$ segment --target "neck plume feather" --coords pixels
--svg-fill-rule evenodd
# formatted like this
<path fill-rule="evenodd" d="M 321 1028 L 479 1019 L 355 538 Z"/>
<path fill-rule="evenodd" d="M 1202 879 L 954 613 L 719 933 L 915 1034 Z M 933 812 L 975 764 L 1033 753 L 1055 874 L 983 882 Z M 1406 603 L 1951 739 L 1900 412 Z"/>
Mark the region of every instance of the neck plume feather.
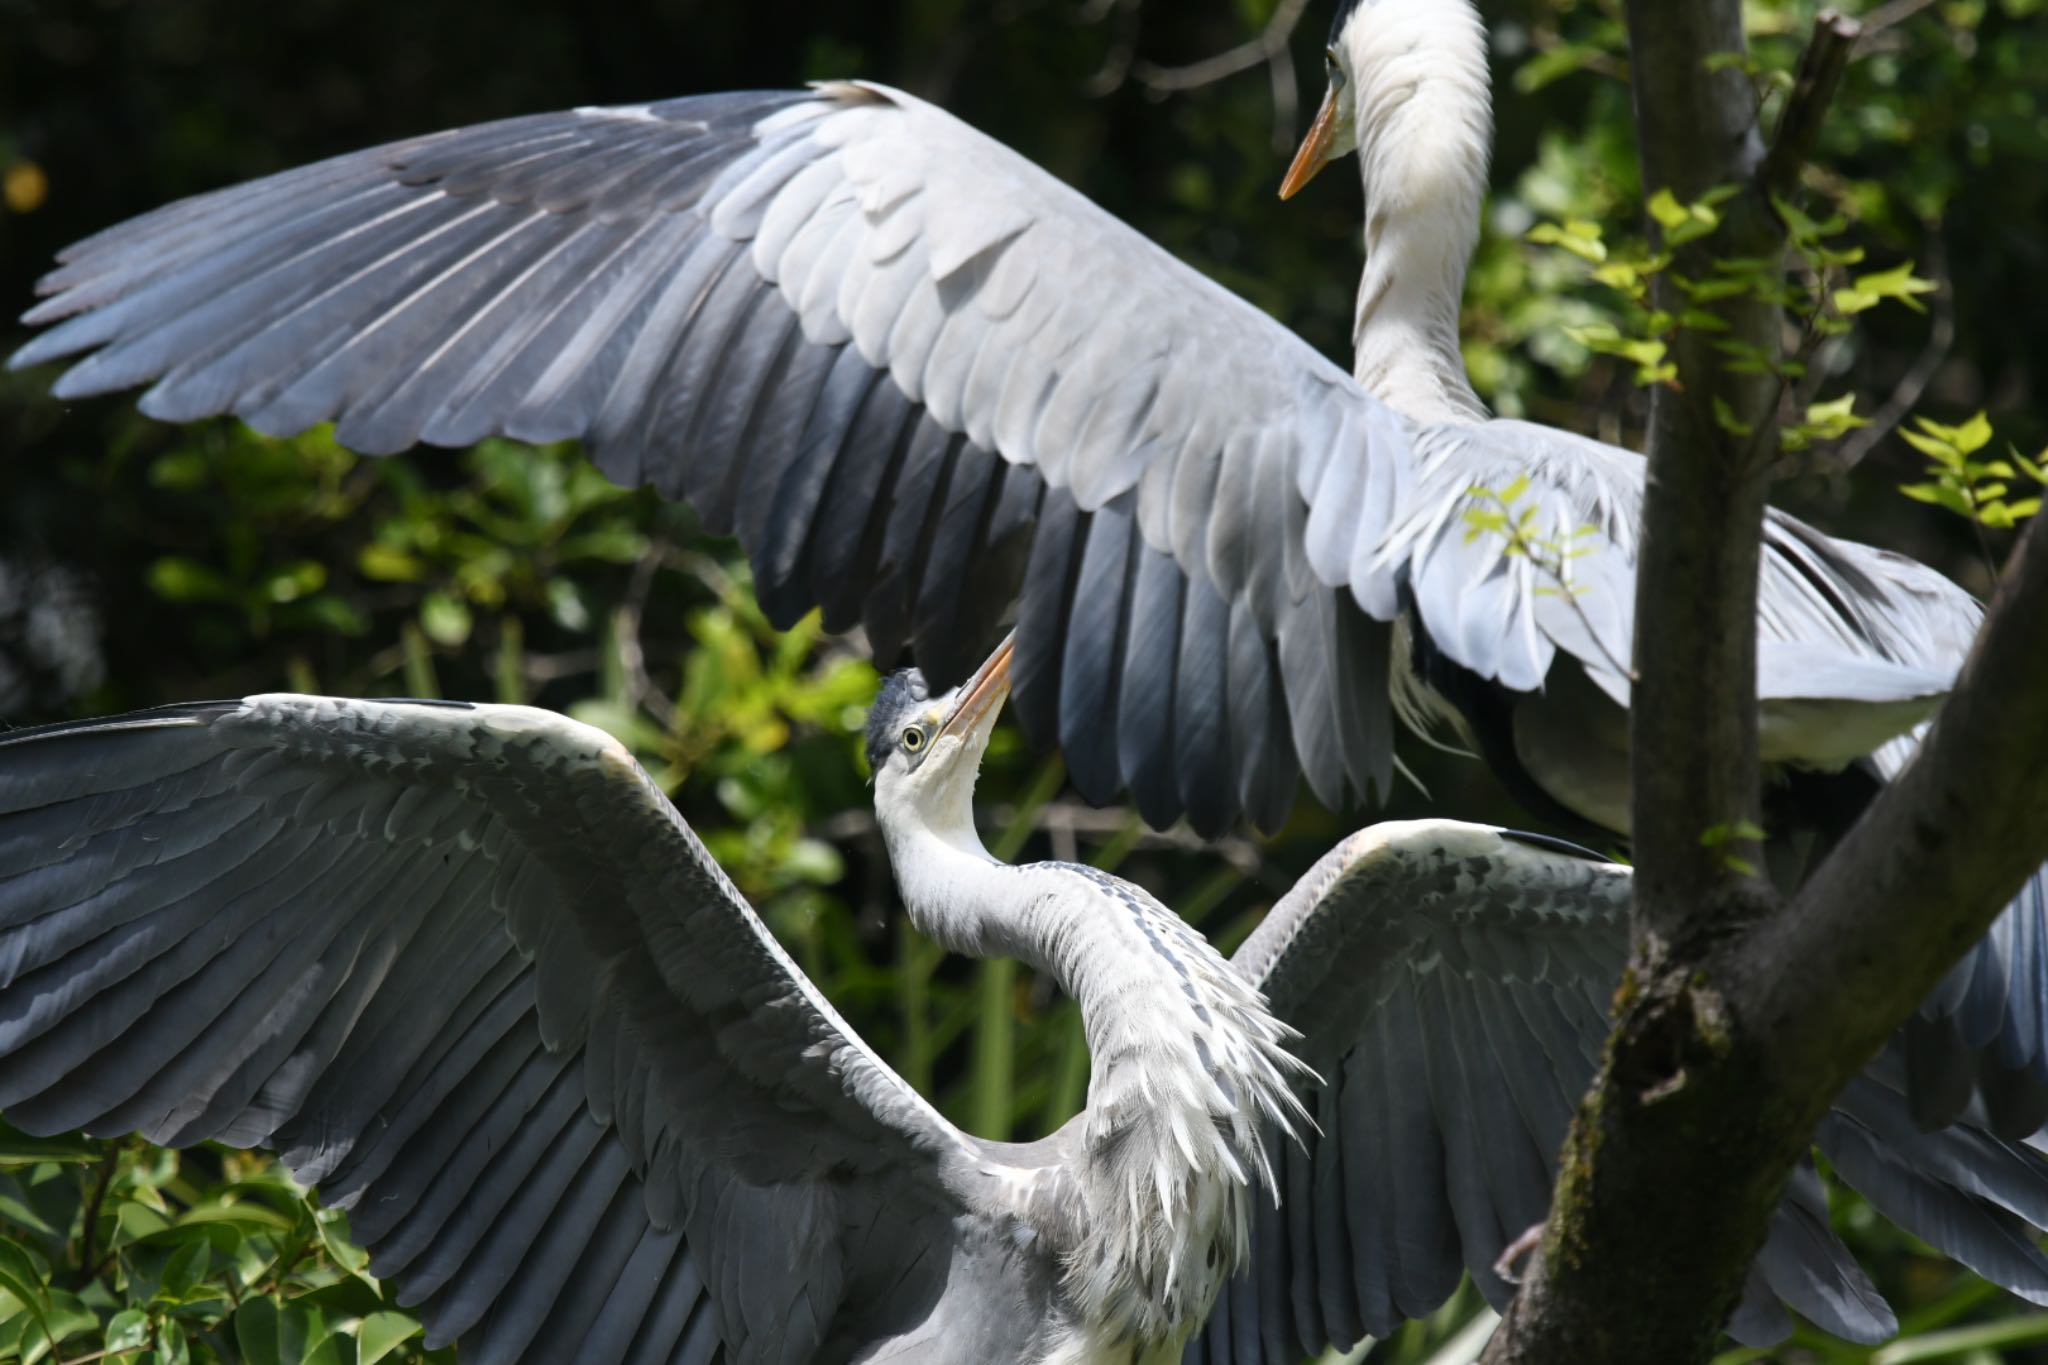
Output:
<path fill-rule="evenodd" d="M 1082 1315 L 1081 1329 L 1095 1341 L 1177 1345 L 1202 1320 L 1221 1285 L 1247 1256 L 1254 1185 L 1274 1189 L 1265 1146 L 1269 1132 L 1290 1136 L 1304 1116 L 1292 1088 L 1307 1071 L 1285 1049 L 1294 1032 L 1270 1014 L 1257 990 L 1196 931 L 1141 889 L 1091 868 L 1065 864 L 1004 865 L 965 841 L 919 827 L 890 834 L 891 858 L 913 922 L 943 945 L 971 955 L 1011 955 L 1051 974 L 1080 1006 L 1092 1065 L 1087 1108 L 1079 1119 L 1082 1153 L 1059 1207 L 1042 1210 L 1044 1225 L 1059 1230 L 1067 1287 Z"/>
<path fill-rule="evenodd" d="M 1366 202 L 1366 261 L 1354 323 L 1355 374 L 1363 386 L 1403 414 L 1419 421 L 1473 422 L 1488 416 L 1467 378 L 1459 342 L 1459 313 L 1465 275 L 1477 237 L 1492 132 L 1485 30 L 1467 0 L 1377 0 L 1345 29 L 1347 65 L 1353 81 L 1358 155 Z"/>

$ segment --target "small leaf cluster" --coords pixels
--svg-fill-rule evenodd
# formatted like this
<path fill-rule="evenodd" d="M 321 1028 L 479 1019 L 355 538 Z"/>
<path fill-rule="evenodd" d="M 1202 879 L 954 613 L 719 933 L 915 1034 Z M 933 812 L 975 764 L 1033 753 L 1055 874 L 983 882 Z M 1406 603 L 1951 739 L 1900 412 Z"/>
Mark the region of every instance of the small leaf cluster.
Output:
<path fill-rule="evenodd" d="M 134 1365 L 243 1362 L 247 1365 L 453 1364 L 453 1350 L 425 1351 L 417 1318 L 397 1307 L 350 1240 L 344 1214 L 319 1208 L 266 1157 L 217 1150 L 171 1151 L 134 1141 L 101 1145 L 78 1139 L 35 1139 L 0 1123 L 0 1358 L 36 1365 L 95 1359 Z"/>
<path fill-rule="evenodd" d="M 1743 876 L 1754 876 L 1758 869 L 1750 860 L 1735 853 L 1730 846 L 1739 842 L 1762 842 L 1768 837 L 1767 831 L 1755 823 L 1746 819 L 1727 823 L 1717 823 L 1702 831 L 1698 841 L 1703 848 L 1719 851 L 1720 860 L 1725 867 Z"/>
<path fill-rule="evenodd" d="M 1483 536 L 1498 535 L 1504 540 L 1503 555 L 1528 559 L 1554 581 L 1551 585 L 1537 587 L 1537 593 L 1575 596 L 1586 589 L 1570 582 L 1569 563 L 1592 552 L 1586 541 L 1597 533 L 1597 527 L 1582 524 L 1563 536 L 1547 532 L 1539 523 L 1541 509 L 1533 500 L 1523 503 L 1532 483 L 1525 473 L 1498 490 L 1476 485 L 1465 491 L 1470 502 L 1460 512 L 1466 528 L 1464 540 L 1468 545 Z"/>
<path fill-rule="evenodd" d="M 1901 430 L 1900 436 L 1929 459 L 1927 480 L 1900 487 L 1908 497 L 1945 508 L 1983 527 L 2009 530 L 2040 510 L 2041 494 L 2012 497 L 2012 480 L 2024 476 L 2036 485 L 2048 485 L 2048 449 L 2031 460 L 2010 447 L 2006 459 L 1975 458 L 1990 444 L 1994 433 L 1985 413 L 1981 412 L 1953 427 L 1920 415 L 1914 419 L 1918 429 Z"/>

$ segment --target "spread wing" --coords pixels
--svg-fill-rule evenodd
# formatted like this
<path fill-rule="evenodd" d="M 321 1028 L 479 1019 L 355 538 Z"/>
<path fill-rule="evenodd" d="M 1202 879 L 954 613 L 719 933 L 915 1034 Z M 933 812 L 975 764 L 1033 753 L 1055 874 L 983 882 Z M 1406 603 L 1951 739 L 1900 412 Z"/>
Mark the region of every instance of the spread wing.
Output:
<path fill-rule="evenodd" d="M 1470 1274 L 1496 1308 L 1512 1293 L 1492 1270 L 1503 1249 L 1548 1212 L 1556 1155 L 1608 1032 L 1607 1003 L 1625 964 L 1628 870 L 1486 827 L 1432 821 L 1371 827 L 1337 846 L 1278 904 L 1233 960 L 1264 988 L 1278 1015 L 1303 1031 L 1302 1055 L 1328 1082 L 1307 1096 L 1318 1130 L 1272 1147 L 1283 1196 L 1278 1210 L 1262 1204 L 1248 1272 L 1229 1284 L 1189 1360 L 1286 1363 L 1431 1312 Z M 2048 1301 L 2048 1266 L 2028 1230 L 2048 1223 L 2048 1166 L 2030 1149 L 2000 1140 L 1974 1122 L 1927 1134 L 1908 1117 L 1897 1056 L 1887 1055 L 1841 1097 L 1816 1139 L 1838 1173 L 1902 1226 L 1990 1278 L 2038 1302 Z M 1807 1167 L 1791 1183 L 1730 1331 L 1744 1342 L 1770 1342 L 1789 1332 L 1788 1306 L 1836 1335 L 1865 1342 L 1895 1330 L 1892 1312 L 1832 1232 L 1817 1176 Z"/>
<path fill-rule="evenodd" d="M 1634 453 L 1551 428 L 1511 420 L 1423 431 L 1413 498 L 1381 552 L 1379 569 L 1401 575 L 1432 646 L 1477 676 L 1523 692 L 1535 689 L 1560 651 L 1577 662 L 1620 705 L 1628 704 L 1628 680 L 1618 669 L 1632 658 L 1634 576 L 1644 462 Z M 1849 713 L 1915 718 L 1916 707 L 1944 695 L 1974 640 L 1983 610 L 1968 593 L 1939 574 L 1896 553 L 1825 535 L 1775 510 L 1767 517 L 1759 587 L 1759 691 L 1769 748 L 1828 767 L 1861 752 L 1874 732 Z M 2048 1122 L 2048 869 L 2043 869 L 1927 1001 L 1907 1037 L 1916 1109 L 1931 1124 L 1949 1124 L 1980 1094 L 2002 1134 L 2024 1136 Z M 1529 556 L 1502 556 L 1499 534 L 1470 538 L 1463 510 L 1476 504 L 1471 489 L 1511 490 L 1520 482 L 1516 515 L 1533 514 L 1529 539 L 1574 552 L 1555 563 L 1570 578 L 1570 595 Z M 1907 763 L 1925 727 L 1920 723 L 1870 753 L 1868 769 L 1887 781 Z"/>
<path fill-rule="evenodd" d="M 517 119 L 396 143 L 168 206 L 71 247 L 27 320 L 55 324 L 9 363 L 83 356 L 56 384 L 67 398 L 151 383 L 142 409 L 170 421 L 231 412 L 274 434 L 333 420 L 342 443 L 369 452 L 470 443 L 495 432 L 536 441 L 581 437 L 608 475 L 690 501 L 710 528 L 739 535 L 770 617 L 786 624 L 815 604 L 835 629 L 863 621 L 884 659 L 909 639 L 938 684 L 966 676 L 1018 600 L 1016 707 L 1035 736 L 1063 744 L 1082 793 L 1103 802 L 1126 784 L 1155 825 L 1184 811 L 1210 831 L 1246 811 L 1270 826 L 1284 816 L 1302 772 L 1327 803 L 1388 780 L 1387 632 L 1308 566 L 1308 545 L 1343 559 L 1375 542 L 1401 495 L 1409 435 L 1397 418 L 1290 331 L 1153 245 L 1023 158 L 914 97 L 871 85 L 835 84 L 806 93 L 725 94 Z M 1364 593 L 1383 620 L 1393 613 L 1391 584 Z"/>
<path fill-rule="evenodd" d="M 1559 651 L 1574 659 L 1621 705 L 1628 705 L 1627 669 L 1633 657 L 1634 586 L 1645 464 L 1641 455 L 1571 433 L 1527 422 L 1497 420 L 1424 430 L 1412 496 L 1369 568 L 1404 581 L 1436 649 L 1479 677 L 1525 693 L 1541 687 Z M 1889 702 L 1944 695 L 1970 646 L 1981 611 L 1967 592 L 1904 556 L 1827 536 L 1774 509 L 1767 516 L 1759 589 L 1759 694 L 1768 714 L 1771 701 Z M 1509 496 L 1530 553 L 1510 555 L 1504 530 L 1473 534 L 1466 510 L 1493 508 L 1487 495 Z"/>
<path fill-rule="evenodd" d="M 956 1205 L 945 1177 L 966 1141 L 863 1045 L 788 958 L 632 757 L 602 732 L 529 708 L 268 695 L 0 735 L 0 1109 L 30 1131 L 142 1132 L 157 1142 L 267 1146 L 351 1215 L 352 1228 L 442 1342 L 461 1336 L 465 1360 L 682 1360 L 801 1361 L 904 1291 Z"/>

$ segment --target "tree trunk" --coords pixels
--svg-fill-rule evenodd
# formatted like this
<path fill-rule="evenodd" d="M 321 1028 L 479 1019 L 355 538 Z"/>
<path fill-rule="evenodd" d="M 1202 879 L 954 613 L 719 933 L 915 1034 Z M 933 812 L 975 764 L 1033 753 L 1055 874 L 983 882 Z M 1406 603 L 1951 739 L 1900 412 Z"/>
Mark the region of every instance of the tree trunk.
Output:
<path fill-rule="evenodd" d="M 1706 1360 L 1715 1349 L 1784 1183 L 1832 1100 L 2048 855 L 2048 813 L 2038 803 L 2037 763 L 2048 750 L 2048 630 L 2048 526 L 2032 526 L 1954 694 L 1920 755 L 1788 906 L 1747 869 L 1762 860 L 1743 828 L 1758 819 L 1754 628 L 1762 516 L 1776 445 L 1780 382 L 1769 374 L 1731 373 L 1712 341 L 1734 339 L 1776 357 L 1784 319 L 1776 303 L 1742 296 L 1715 304 L 1727 331 L 1684 330 L 1673 348 L 1679 383 L 1654 395 L 1636 613 L 1636 673 L 1631 709 L 1635 889 L 1631 962 L 1616 1001 L 1616 1027 L 1563 1152 L 1552 1209 L 1518 1295 L 1483 1359 L 1496 1365 L 1629 1365 Z M 1769 156 L 1755 125 L 1755 90 L 1736 64 L 1707 69 L 1707 54 L 1743 51 L 1739 0 L 1630 0 L 1627 9 L 1644 184 L 1691 203 L 1715 185 L 1740 186 L 1717 233 L 1678 249 L 1656 303 L 1677 312 L 1669 274 L 1704 278 L 1714 257 L 1780 257 L 1785 235 L 1768 195 L 1790 191 L 1857 30 L 1826 13 Z"/>

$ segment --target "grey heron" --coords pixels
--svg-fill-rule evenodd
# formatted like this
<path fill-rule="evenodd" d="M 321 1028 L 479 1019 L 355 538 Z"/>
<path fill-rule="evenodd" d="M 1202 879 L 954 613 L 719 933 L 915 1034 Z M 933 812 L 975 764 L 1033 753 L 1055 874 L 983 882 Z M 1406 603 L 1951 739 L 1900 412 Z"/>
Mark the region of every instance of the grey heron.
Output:
<path fill-rule="evenodd" d="M 72 246 L 27 320 L 54 326 L 12 356 L 13 367 L 82 355 L 55 385 L 65 398 L 151 383 L 142 410 L 171 421 L 231 411 L 270 433 L 333 420 L 342 443 L 373 454 L 500 433 L 535 440 L 580 437 L 608 475 L 689 501 L 709 528 L 739 536 L 770 618 L 786 624 L 815 604 L 834 628 L 862 622 L 885 661 L 908 639 L 935 680 L 964 677 L 1016 601 L 1019 718 L 1031 736 L 1063 745 L 1078 789 L 1099 804 L 1126 784 L 1148 820 L 1218 831 L 1243 812 L 1276 827 L 1304 776 L 1326 805 L 1389 785 L 1393 765 L 1392 626 L 1406 598 L 1421 632 L 1474 672 L 1522 693 L 1540 688 L 1557 653 L 1584 660 L 1604 687 L 1627 654 L 1636 462 L 1529 461 L 1533 502 L 1598 526 L 1574 611 L 1493 544 L 1463 545 L 1465 483 L 1447 486 L 1442 431 L 1419 426 L 1260 311 L 1144 240 L 1042 170 L 916 97 L 867 82 L 829 82 L 804 92 L 713 95 L 523 118 L 411 139 L 180 202 Z M 1787 524 L 1772 550 L 1765 708 L 1797 711 L 1774 757 L 1834 762 L 1921 718 L 1954 672 L 1866 657 L 1860 632 L 1913 630 L 1924 599 L 1954 591 L 1927 570 Z M 1377 162 L 1435 177 L 1437 144 L 1388 136 Z M 1470 233 L 1425 200 L 1402 240 L 1456 244 Z"/>
<path fill-rule="evenodd" d="M 1492 128 L 1486 32 L 1471 0 L 1343 0 L 1331 24 L 1326 97 L 1281 187 L 1290 197 L 1334 159 L 1356 153 L 1364 189 L 1367 257 L 1354 317 L 1357 380 L 1415 425 L 1413 496 L 1374 553 L 1402 566 L 1410 649 L 1396 654 L 1396 698 L 1421 730 L 1445 721 L 1528 805 L 1625 835 L 1629 827 L 1627 725 L 1633 565 L 1643 476 L 1636 453 L 1543 425 L 1492 418 L 1468 381 L 1458 337 L 1466 267 L 1477 241 Z M 1981 605 L 1955 584 L 1901 555 L 1825 536 L 1775 509 L 1768 512 L 1758 614 L 1763 757 L 1816 774 L 1802 779 L 1794 800 L 1853 812 L 1909 761 L 1919 735 L 1914 678 L 1949 678 L 1962 663 L 1981 619 Z M 1923 1008 L 1911 1031 L 1915 1102 L 1929 1120 L 1956 1114 L 1979 1086 L 2009 1132 L 2030 1133 L 2048 1117 L 2048 869 L 2043 869 Z M 1468 542 L 1459 514 L 1472 487 L 1501 489 L 1527 477 L 1532 542 L 1566 544 L 1580 524 L 1599 526 L 1607 548 L 1565 564 L 1582 611 L 1544 610 L 1540 571 Z"/>
<path fill-rule="evenodd" d="M 1084 1111 L 1047 1139 L 1015 1145 L 956 1130 L 863 1043 L 779 946 L 630 753 L 603 732 L 527 707 L 263 695 L 0 734 L 0 1107 L 19 1126 L 270 1147 L 335 1204 L 439 1342 L 459 1338 L 465 1362 L 635 1361 L 1283 1362 L 1433 1310 L 1468 1271 L 1496 1305 L 1507 1297 L 1495 1260 L 1547 1206 L 1554 1153 L 1597 1056 L 1625 953 L 1628 870 L 1546 841 L 1441 821 L 1370 827 L 1330 851 L 1228 960 L 1141 888 L 1087 867 L 996 862 L 975 834 L 971 793 L 1010 667 L 1004 650 L 953 693 L 933 697 L 915 672 L 891 680 L 868 721 L 878 815 L 909 916 L 947 946 L 1036 962 L 1079 1002 L 1094 1064 Z M 2048 1265 L 2030 1231 L 2048 1223 L 2048 1170 L 2035 1146 L 1997 1137 L 1976 1113 L 1935 1132 L 1911 1121 L 1894 1048 L 1843 1094 L 1815 1140 L 1838 1174 L 1909 1231 L 2035 1302 L 2048 1303 Z M 1815 1169 L 1801 1167 L 1729 1328 L 1746 1343 L 1783 1337 L 1792 1311 L 1859 1342 L 1892 1332 L 1893 1314 L 1831 1230 Z"/>
<path fill-rule="evenodd" d="M 541 115 L 414 138 L 173 204 L 73 246 L 28 320 L 51 325 L 9 364 L 83 357 L 56 382 L 67 398 L 149 383 L 143 410 L 172 421 L 231 411 L 274 433 L 333 419 L 342 442 L 371 453 L 500 433 L 537 440 L 581 437 L 610 476 L 690 500 L 710 529 L 735 532 L 753 560 L 761 602 L 780 623 L 817 604 L 832 627 L 862 622 L 885 659 L 907 639 L 941 682 L 964 676 L 1014 599 L 1019 720 L 1034 738 L 1061 743 L 1081 794 L 1101 803 L 1127 784 L 1146 819 L 1217 831 L 1241 813 L 1277 825 L 1302 779 L 1330 806 L 1390 781 L 1396 711 L 1422 731 L 1448 705 L 1519 793 L 1615 824 L 1642 462 L 1632 453 L 1531 424 L 1485 420 L 1456 356 L 1457 298 L 1483 188 L 1488 116 L 1483 33 L 1468 3 L 1380 0 L 1339 7 L 1327 151 L 1362 149 L 1370 209 L 1357 374 L 1336 368 L 1281 325 L 1136 235 L 1037 167 L 914 96 L 862 81 Z M 1923 566 L 1772 514 L 1761 573 L 1759 686 L 1766 757 L 1786 767 L 1897 769 L 1962 658 L 1979 613 L 1967 594 Z M 2031 1131 L 2048 1111 L 2048 889 L 2038 880 L 1928 1004 L 1911 1053 L 1929 1117 L 1954 1117 L 1982 1078 L 2007 1132 Z M 1590 525 L 1564 594 L 1502 542 L 1465 535 L 1473 491 L 1526 481 L 1536 535 L 1555 540 Z"/>

